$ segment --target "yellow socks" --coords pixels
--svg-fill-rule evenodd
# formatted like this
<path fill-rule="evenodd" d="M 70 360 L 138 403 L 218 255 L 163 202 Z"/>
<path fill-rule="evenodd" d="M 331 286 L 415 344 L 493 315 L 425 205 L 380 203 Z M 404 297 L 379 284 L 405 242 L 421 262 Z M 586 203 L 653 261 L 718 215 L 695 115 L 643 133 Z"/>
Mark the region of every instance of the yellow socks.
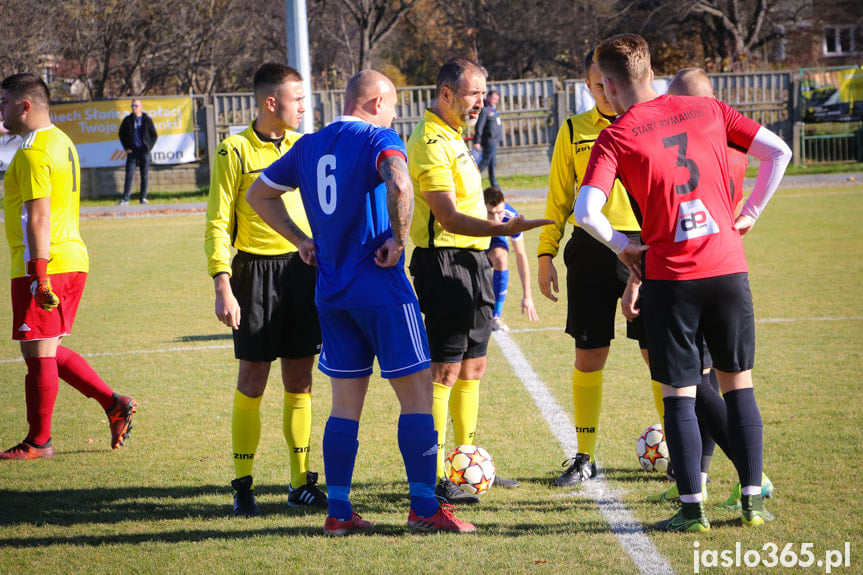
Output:
<path fill-rule="evenodd" d="M 479 388 L 480 380 L 464 380 L 458 379 L 452 389 L 449 404 L 449 411 L 453 422 L 454 442 L 456 446 L 465 444 L 474 445 L 478 418 Z"/>
<path fill-rule="evenodd" d="M 443 462 L 446 454 L 444 452 L 444 445 L 446 437 L 448 405 L 450 398 L 451 388 L 439 383 L 433 383 L 433 399 L 432 412 L 435 430 L 438 436 L 437 443 L 438 447 L 436 477 L 441 478 L 444 476 Z"/>
<path fill-rule="evenodd" d="M 583 372 L 574 367 L 572 381 L 575 421 L 578 445 L 578 452 L 590 455 L 593 462 L 602 400 L 602 370 L 594 372 Z"/>
<path fill-rule="evenodd" d="M 664 405 L 662 389 L 662 384 L 654 380 L 651 380 L 653 396 L 654 400 L 656 409 L 660 419 L 660 424 L 662 424 L 664 429 Z"/>
<path fill-rule="evenodd" d="M 252 474 L 255 453 L 259 443 L 261 432 L 260 406 L 263 396 L 255 398 L 249 397 L 236 389 L 234 400 L 232 416 L 232 445 L 236 477 L 240 478 Z"/>
<path fill-rule="evenodd" d="M 307 483 L 306 475 L 308 468 L 312 419 L 311 414 L 311 393 L 293 393 L 285 392 L 283 422 L 283 431 L 289 450 L 289 457 L 291 477 L 291 487 L 296 489 Z"/>

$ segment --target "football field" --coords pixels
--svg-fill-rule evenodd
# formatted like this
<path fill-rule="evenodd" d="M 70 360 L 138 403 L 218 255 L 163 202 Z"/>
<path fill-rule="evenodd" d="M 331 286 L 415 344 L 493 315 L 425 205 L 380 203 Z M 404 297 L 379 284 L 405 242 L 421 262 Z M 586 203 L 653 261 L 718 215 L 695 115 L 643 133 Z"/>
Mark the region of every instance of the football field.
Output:
<path fill-rule="evenodd" d="M 116 391 L 134 396 L 139 405 L 131 437 L 117 452 L 110 449 L 106 414 L 62 381 L 53 422 L 54 459 L 0 464 L 0 574 L 105 573 L 452 573 L 457 575 L 488 573 L 860 573 L 863 568 L 863 537 L 858 521 L 863 505 L 863 185 L 779 189 L 753 232 L 745 238 L 756 315 L 757 347 L 754 381 L 764 423 L 765 468 L 777 491 L 767 505 L 778 521 L 759 528 L 742 528 L 739 513 L 711 509 L 727 497 L 737 475 L 718 449 L 713 459 L 708 505 L 711 530 L 703 534 L 656 533 L 650 526 L 675 512 L 669 504 L 647 504 L 645 497 L 669 487 L 663 476 L 641 472 L 635 453 L 636 438 L 657 419 L 647 371 L 635 343 L 626 340 L 621 316 L 606 371 L 597 455 L 603 474 L 580 488 L 562 489 L 552 485 L 565 459 L 575 454 L 571 377 L 575 345 L 566 333 L 563 254 L 554 260 L 561 279 L 561 299 L 556 305 L 543 298 L 535 284 L 537 231 L 526 234 L 539 322 L 529 322 L 518 313 L 521 290 L 513 259 L 505 318 L 513 331 L 495 334 L 489 348 L 489 369 L 482 381 L 477 443 L 490 451 L 501 474 L 522 482 L 517 490 L 491 489 L 476 506 L 458 507 L 457 516 L 478 525 L 476 535 L 418 535 L 407 531 L 407 485 L 396 436 L 397 400 L 386 382 L 374 375 L 366 403 L 352 493 L 354 509 L 377 525 L 372 533 L 332 539 L 321 533 L 326 513 L 287 507 L 289 474 L 282 429 L 282 390 L 275 369 L 263 402 L 263 431 L 254 474 L 262 518 L 248 519 L 231 517 L 233 466 L 231 459 L 230 420 L 237 368 L 229 331 L 213 316 L 213 285 L 205 270 L 203 214 L 162 217 L 84 219 L 81 232 L 91 255 L 91 272 L 69 347 L 82 354 Z M 8 330 L 0 343 L 0 449 L 11 447 L 25 437 L 24 364 Z M 311 466 L 324 479 L 320 442 L 331 401 L 328 381 L 315 369 Z M 542 217 L 544 201 L 513 202 L 527 217 Z M 0 308 L 0 327 L 11 330 L 9 296 Z M 0 248 L 0 270 L 9 270 L 8 247 Z"/>

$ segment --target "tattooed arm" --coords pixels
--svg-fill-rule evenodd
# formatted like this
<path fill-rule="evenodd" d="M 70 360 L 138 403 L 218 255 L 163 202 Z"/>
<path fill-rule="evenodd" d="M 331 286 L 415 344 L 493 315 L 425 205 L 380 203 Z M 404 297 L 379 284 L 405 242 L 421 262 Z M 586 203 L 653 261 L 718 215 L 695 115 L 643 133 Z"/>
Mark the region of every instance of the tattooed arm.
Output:
<path fill-rule="evenodd" d="M 379 172 L 387 188 L 387 206 L 393 232 L 393 238 L 386 241 L 376 252 L 376 263 L 381 267 L 390 267 L 395 265 L 399 262 L 407 241 L 413 214 L 414 202 L 413 189 L 406 162 L 401 155 L 393 155 L 384 159 L 379 166 Z"/>
<path fill-rule="evenodd" d="M 249 204 L 272 229 L 284 237 L 298 248 L 301 257 L 306 264 L 315 265 L 314 243 L 305 233 L 290 217 L 281 198 L 283 192 L 266 184 L 258 178 L 252 185 L 246 193 L 246 199 Z"/>

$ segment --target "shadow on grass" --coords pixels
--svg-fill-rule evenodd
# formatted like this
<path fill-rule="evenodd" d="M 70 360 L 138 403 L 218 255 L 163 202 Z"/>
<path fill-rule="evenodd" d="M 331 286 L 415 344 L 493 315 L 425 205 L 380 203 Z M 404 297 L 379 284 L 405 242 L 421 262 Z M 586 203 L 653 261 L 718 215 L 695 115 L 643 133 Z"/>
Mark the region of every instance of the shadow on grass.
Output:
<path fill-rule="evenodd" d="M 287 485 L 260 485 L 255 489 L 263 517 L 259 519 L 232 518 L 230 509 L 232 492 L 226 485 L 139 487 L 73 489 L 34 491 L 0 490 L 0 527 L 63 527 L 141 522 L 141 527 L 113 535 L 75 535 L 64 537 L 56 533 L 43 537 L 0 537 L 0 548 L 42 548 L 60 544 L 84 546 L 162 542 L 194 542 L 225 538 L 253 538 L 263 536 L 321 536 L 326 509 L 294 508 L 286 505 Z M 595 503 L 589 500 L 553 498 L 533 493 L 516 501 L 502 495 L 498 499 L 490 491 L 478 506 L 460 506 L 457 511 L 458 516 L 477 525 L 479 532 L 495 536 L 517 537 L 539 533 L 554 535 L 576 532 L 605 533 L 613 531 L 602 518 L 573 524 L 572 518 L 595 509 Z M 381 484 L 364 484 L 360 482 L 352 485 L 353 503 L 357 511 L 377 524 L 370 536 L 403 536 L 411 532 L 406 525 L 409 503 L 407 485 L 393 484 L 381 490 Z M 502 514 L 526 518 L 533 513 L 546 517 L 559 516 L 562 521 L 544 522 L 519 521 L 499 522 L 493 518 Z M 317 516 L 320 526 L 284 525 L 283 521 L 307 515 Z M 166 529 L 161 526 L 146 524 L 172 520 L 189 520 L 190 528 Z M 384 524 L 376 518 L 396 513 L 404 511 L 404 521 Z M 196 529 L 191 527 L 213 520 L 230 520 L 214 528 Z"/>
<path fill-rule="evenodd" d="M 173 340 L 178 343 L 188 343 L 199 342 L 216 341 L 233 340 L 232 333 L 218 333 L 220 334 L 197 335 L 191 335 L 181 336 Z"/>

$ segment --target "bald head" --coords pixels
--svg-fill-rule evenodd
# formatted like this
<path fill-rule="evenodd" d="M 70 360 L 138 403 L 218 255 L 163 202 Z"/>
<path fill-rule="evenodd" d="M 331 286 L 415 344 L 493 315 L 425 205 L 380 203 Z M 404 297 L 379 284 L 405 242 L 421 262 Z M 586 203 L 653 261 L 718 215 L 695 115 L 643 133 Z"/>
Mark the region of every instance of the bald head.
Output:
<path fill-rule="evenodd" d="M 668 94 L 681 96 L 714 97 L 714 93 L 712 83 L 705 71 L 700 68 L 684 68 L 677 72 L 670 82 L 668 89 Z"/>
<path fill-rule="evenodd" d="M 364 70 L 352 77 L 348 83 L 345 94 L 344 114 L 359 117 L 373 124 L 388 127 L 395 116 L 394 108 L 396 99 L 396 93 L 394 85 L 390 79 L 380 72 L 373 70 Z"/>

